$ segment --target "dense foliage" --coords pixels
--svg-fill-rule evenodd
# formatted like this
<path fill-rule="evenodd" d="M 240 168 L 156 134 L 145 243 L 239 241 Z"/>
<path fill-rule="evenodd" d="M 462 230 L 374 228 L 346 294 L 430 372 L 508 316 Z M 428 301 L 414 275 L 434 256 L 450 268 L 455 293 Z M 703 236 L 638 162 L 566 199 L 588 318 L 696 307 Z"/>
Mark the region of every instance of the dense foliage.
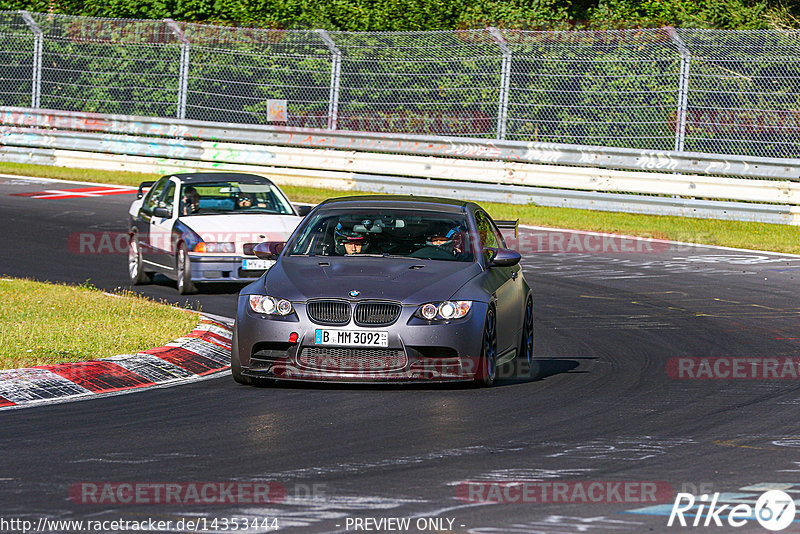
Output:
<path fill-rule="evenodd" d="M 800 4 L 794 0 L 484 0 L 308 0 L 0 0 L 0 10 L 26 9 L 34 11 L 105 17 L 142 18 L 173 18 L 177 20 L 204 22 L 233 22 L 250 25 L 286 28 L 324 28 L 329 30 L 378 31 L 441 30 L 493 26 L 526 29 L 650 27 L 665 25 L 733 29 L 800 27 Z"/>

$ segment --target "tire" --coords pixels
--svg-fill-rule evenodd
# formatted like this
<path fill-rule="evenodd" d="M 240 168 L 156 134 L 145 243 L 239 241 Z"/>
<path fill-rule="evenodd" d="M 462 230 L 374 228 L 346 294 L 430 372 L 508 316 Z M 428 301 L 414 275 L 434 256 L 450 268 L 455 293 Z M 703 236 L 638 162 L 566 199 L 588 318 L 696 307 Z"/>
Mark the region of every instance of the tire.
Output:
<path fill-rule="evenodd" d="M 250 378 L 242 375 L 241 365 L 239 356 L 237 335 L 235 327 L 234 328 L 231 349 L 231 371 L 233 379 L 239 384 L 252 385 L 252 382 Z"/>
<path fill-rule="evenodd" d="M 526 303 L 522 334 L 519 349 L 515 360 L 516 364 L 515 366 L 517 376 L 524 378 L 536 378 L 539 373 L 539 365 L 534 358 L 533 347 L 533 305 L 532 300 L 529 296 Z"/>
<path fill-rule="evenodd" d="M 131 235 L 128 247 L 128 261 L 129 277 L 132 284 L 137 285 L 146 284 L 152 282 L 152 273 L 145 272 L 143 269 L 143 264 L 141 254 L 141 250 L 138 241 L 138 237 L 135 235 Z"/>
<path fill-rule="evenodd" d="M 267 387 L 272 385 L 275 383 L 275 379 L 265 378 L 255 378 L 243 375 L 239 355 L 237 335 L 234 326 L 234 332 L 232 341 L 231 362 L 231 373 L 234 381 L 240 384 L 259 387 Z"/>
<path fill-rule="evenodd" d="M 176 275 L 178 292 L 183 295 L 196 293 L 197 289 L 196 284 L 191 281 L 191 273 L 190 258 L 188 255 L 188 250 L 185 244 L 181 242 L 176 259 Z"/>
<path fill-rule="evenodd" d="M 477 384 L 482 387 L 489 387 L 493 385 L 497 376 L 497 345 L 496 316 L 494 308 L 490 307 L 487 312 L 484 324 L 484 328 L 482 337 L 481 352 L 479 363 L 479 368 L 476 377 Z"/>

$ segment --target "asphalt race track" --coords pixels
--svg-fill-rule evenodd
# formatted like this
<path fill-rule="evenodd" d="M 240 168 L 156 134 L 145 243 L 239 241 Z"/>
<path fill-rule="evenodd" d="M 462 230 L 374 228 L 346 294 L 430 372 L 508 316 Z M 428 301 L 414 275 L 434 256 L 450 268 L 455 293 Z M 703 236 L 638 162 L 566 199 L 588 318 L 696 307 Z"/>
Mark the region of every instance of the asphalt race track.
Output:
<path fill-rule="evenodd" d="M 800 357 L 800 257 L 672 245 L 630 252 L 631 243 L 591 241 L 584 235 L 529 230 L 520 245 L 525 251 L 546 244 L 547 252 L 525 253 L 522 260 L 535 297 L 535 352 L 541 362 L 543 378 L 531 382 L 508 378 L 490 390 L 461 387 L 358 387 L 286 385 L 264 390 L 236 385 L 229 375 L 183 386 L 0 413 L 0 518 L 171 521 L 205 518 L 208 531 L 224 532 L 223 518 L 276 521 L 282 532 L 397 531 L 395 523 L 372 523 L 382 518 L 412 518 L 410 531 L 531 533 L 716 531 L 765 532 L 754 520 L 741 527 L 666 527 L 675 492 L 721 494 L 719 502 L 736 499 L 752 504 L 768 484 L 782 483 L 790 495 L 800 499 L 800 381 L 780 367 L 777 375 L 733 378 L 735 362 L 745 362 L 742 374 L 761 367 L 750 362 Z M 90 198 L 39 199 L 11 194 L 80 187 L 0 178 L 0 274 L 71 283 L 90 282 L 100 288 L 128 287 L 124 252 L 93 254 L 69 246 L 81 232 L 125 232 L 130 193 Z M 246 497 L 222 504 L 115 502 L 94 503 L 85 488 L 192 482 L 231 484 L 274 483 L 269 503 L 250 503 Z M 233 317 L 237 288 L 222 286 L 188 301 L 208 312 Z M 170 281 L 135 289 L 151 297 L 183 303 Z M 658 488 L 659 502 L 607 489 L 617 483 L 628 483 L 635 490 Z M 526 482 L 532 492 L 525 500 L 499 490 L 509 482 Z M 718 380 L 701 375 L 701 359 L 724 358 L 713 370 Z M 574 489 L 592 481 L 605 490 L 587 497 Z M 797 520 L 782 532 L 800 532 Z M 554 483 L 570 488 L 557 496 Z"/>

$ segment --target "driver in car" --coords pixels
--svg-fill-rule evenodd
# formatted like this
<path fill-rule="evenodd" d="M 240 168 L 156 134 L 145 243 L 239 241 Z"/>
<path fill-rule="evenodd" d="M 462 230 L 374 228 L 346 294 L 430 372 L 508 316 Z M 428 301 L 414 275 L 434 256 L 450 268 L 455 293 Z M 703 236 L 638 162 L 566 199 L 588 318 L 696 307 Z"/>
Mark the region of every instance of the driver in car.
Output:
<path fill-rule="evenodd" d="M 336 239 L 336 255 L 352 255 L 364 253 L 368 247 L 366 237 L 362 234 L 352 231 L 348 231 L 343 229 L 340 222 L 335 231 Z"/>
<path fill-rule="evenodd" d="M 186 186 L 183 191 L 182 204 L 182 209 L 181 211 L 182 215 L 190 215 L 199 212 L 199 204 L 200 196 L 196 189 L 192 186 Z"/>
<path fill-rule="evenodd" d="M 426 238 L 426 245 L 413 253 L 413 257 L 433 259 L 452 259 L 463 252 L 462 239 L 461 231 L 459 227 L 445 229 L 431 235 Z"/>

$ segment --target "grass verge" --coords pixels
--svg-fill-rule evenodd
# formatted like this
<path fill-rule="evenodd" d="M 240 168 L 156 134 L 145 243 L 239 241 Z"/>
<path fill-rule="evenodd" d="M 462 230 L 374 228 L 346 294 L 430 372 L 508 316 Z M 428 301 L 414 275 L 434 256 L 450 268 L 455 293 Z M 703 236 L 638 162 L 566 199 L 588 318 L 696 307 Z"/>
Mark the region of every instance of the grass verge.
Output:
<path fill-rule="evenodd" d="M 44 283 L 4 277 L 0 281 L 0 325 L 0 368 L 5 369 L 90 360 L 120 354 L 134 353 L 160 346 L 189 332 L 198 322 L 197 314 L 153 301 L 129 292 L 121 292 L 111 295 L 91 287 Z"/>
<path fill-rule="evenodd" d="M 747 222 L 646 215 L 510 204 L 490 203 L 481 203 L 495 219 L 519 219 L 521 223 L 548 227 L 623 234 L 695 243 L 800 254 L 800 228 L 792 226 Z M 23 175 L 134 186 L 143 181 L 157 179 L 158 175 L 62 168 L 24 164 L 0 163 L 0 173 Z M 329 190 L 317 188 L 283 185 L 281 187 L 294 202 L 317 203 L 329 197 L 372 193 Z"/>

